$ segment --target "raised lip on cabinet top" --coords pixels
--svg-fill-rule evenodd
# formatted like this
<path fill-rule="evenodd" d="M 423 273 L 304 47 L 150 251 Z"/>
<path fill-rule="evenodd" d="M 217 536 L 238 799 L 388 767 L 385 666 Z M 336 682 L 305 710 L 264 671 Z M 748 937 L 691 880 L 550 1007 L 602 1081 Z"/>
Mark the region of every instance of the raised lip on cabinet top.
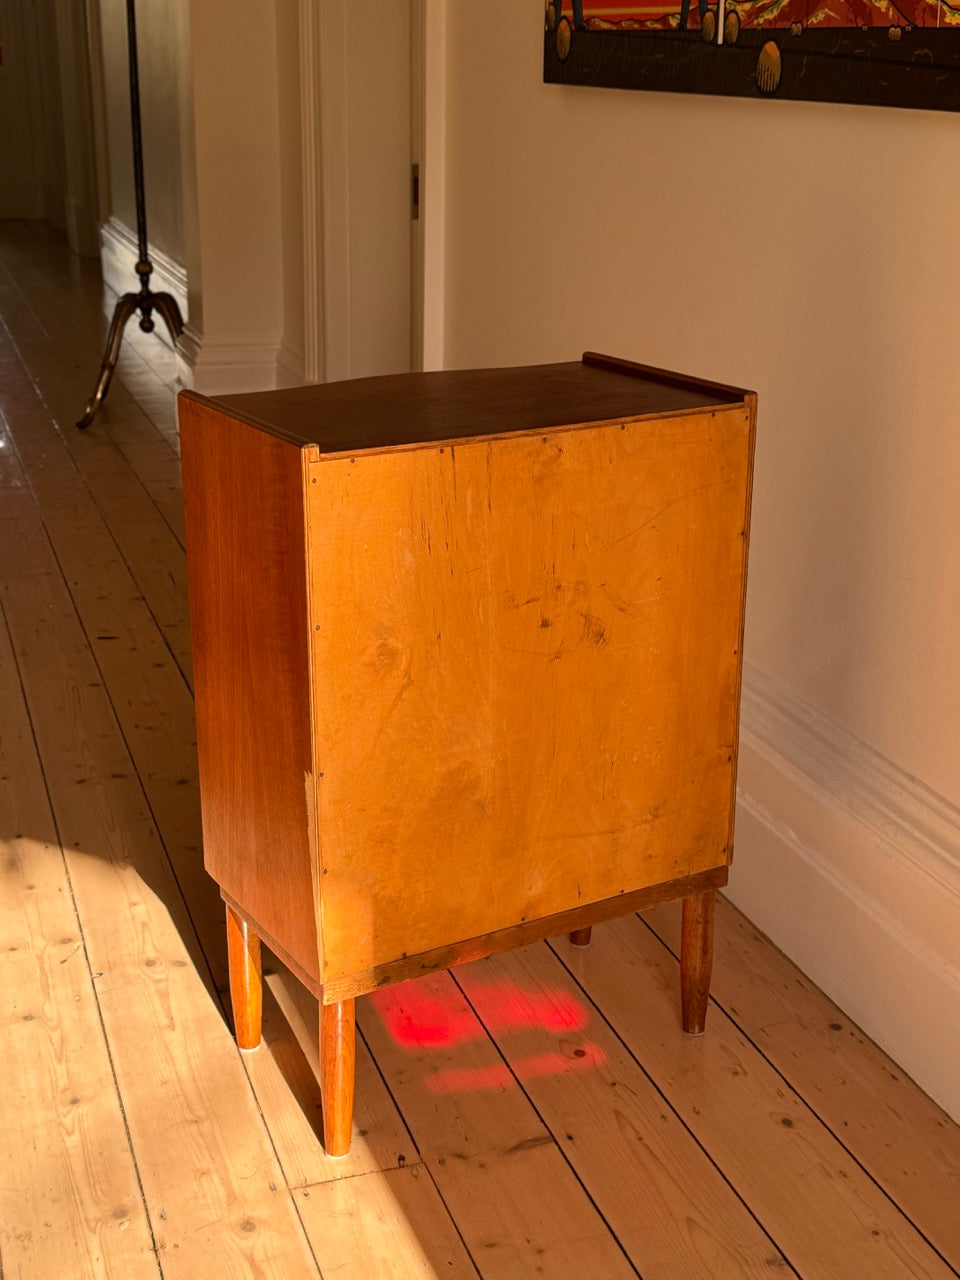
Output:
<path fill-rule="evenodd" d="M 580 361 L 514 367 L 390 375 L 262 392 L 209 396 L 186 390 L 178 398 L 205 405 L 300 447 L 313 447 L 326 456 L 462 442 L 487 437 L 540 432 L 553 428 L 621 422 L 735 406 L 755 399 L 752 391 L 587 351 Z"/>

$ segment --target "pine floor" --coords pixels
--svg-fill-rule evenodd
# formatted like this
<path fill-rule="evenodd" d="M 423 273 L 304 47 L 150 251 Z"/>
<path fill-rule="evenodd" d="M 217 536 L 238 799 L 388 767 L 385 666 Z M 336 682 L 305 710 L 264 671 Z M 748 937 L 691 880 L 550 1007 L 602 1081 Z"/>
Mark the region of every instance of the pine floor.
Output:
<path fill-rule="evenodd" d="M 172 358 L 160 342 L 130 328 L 106 409 L 86 434 L 73 427 L 93 384 L 111 304 L 93 266 L 72 260 L 58 236 L 32 224 L 0 223 L 0 999 L 4 1067 L 0 1101 L 0 1276 L 3 1280 L 329 1278 L 457 1277 L 646 1280 L 794 1276 L 809 1280 L 942 1280 L 960 1275 L 960 1129 L 730 905 L 720 904 L 713 1000 L 706 1037 L 686 1040 L 678 1030 L 677 910 L 665 908 L 598 928 L 585 952 L 559 939 L 359 1000 L 358 1086 L 353 1151 L 341 1161 L 326 1159 L 319 1142 L 314 1003 L 277 964 L 267 986 L 264 1047 L 241 1056 L 224 1013 L 226 966 L 221 901 L 202 870 Z"/>

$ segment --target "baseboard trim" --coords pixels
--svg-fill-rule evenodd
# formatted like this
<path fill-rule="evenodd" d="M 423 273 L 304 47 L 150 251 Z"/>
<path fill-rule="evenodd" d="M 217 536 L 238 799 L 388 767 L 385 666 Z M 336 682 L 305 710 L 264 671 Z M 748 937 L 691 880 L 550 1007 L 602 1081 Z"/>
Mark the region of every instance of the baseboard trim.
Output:
<path fill-rule="evenodd" d="M 280 348 L 277 358 L 277 379 L 276 386 L 281 387 L 291 387 L 301 385 L 307 380 L 305 376 L 305 361 L 304 352 L 284 340 Z"/>
<path fill-rule="evenodd" d="M 279 343 L 268 340 L 230 343 L 210 342 L 188 323 L 177 343 L 178 379 L 182 385 L 204 394 L 223 394 L 274 389 L 278 385 Z"/>
<path fill-rule="evenodd" d="M 735 860 L 728 889 L 729 897 L 951 1114 L 960 1120 L 960 1078 L 956 1070 L 956 1046 L 960 1041 L 960 810 L 753 668 L 746 669 L 744 679 Z"/>
<path fill-rule="evenodd" d="M 100 225 L 100 255 L 102 277 L 111 289 L 118 294 L 136 291 L 139 287 L 135 267 L 139 254 L 136 234 L 117 218 L 112 217 Z M 152 245 L 147 245 L 152 265 L 151 288 L 156 292 L 169 292 L 176 301 L 185 320 L 188 316 L 187 274 L 185 267 Z M 158 323 L 155 332 L 167 346 L 173 347 L 173 343 L 164 323 Z"/>
<path fill-rule="evenodd" d="M 960 893 L 960 810 L 921 782 L 905 772 L 808 705 L 777 686 L 753 667 L 747 669 L 744 680 L 743 703 L 743 724 L 758 750 L 771 751 L 788 765 L 795 776 L 813 784 L 834 807 L 848 813 L 891 842 L 922 871 L 933 876 L 955 893 Z"/>

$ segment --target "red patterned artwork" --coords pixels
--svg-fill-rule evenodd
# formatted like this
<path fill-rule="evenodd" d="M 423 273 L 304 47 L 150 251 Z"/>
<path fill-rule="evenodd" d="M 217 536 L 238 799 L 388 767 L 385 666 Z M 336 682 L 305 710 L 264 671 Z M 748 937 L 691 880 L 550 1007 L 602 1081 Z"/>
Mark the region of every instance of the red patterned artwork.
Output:
<path fill-rule="evenodd" d="M 545 11 L 544 77 L 547 82 L 767 97 L 803 98 L 897 106 L 960 110 L 960 5 L 943 0 L 647 0 L 646 4 L 607 0 L 548 0 Z"/>

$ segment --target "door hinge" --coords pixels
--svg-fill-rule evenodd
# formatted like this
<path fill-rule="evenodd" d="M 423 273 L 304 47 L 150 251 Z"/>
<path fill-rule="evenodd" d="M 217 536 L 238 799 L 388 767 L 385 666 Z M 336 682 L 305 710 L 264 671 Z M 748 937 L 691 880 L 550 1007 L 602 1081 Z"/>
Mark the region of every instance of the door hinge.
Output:
<path fill-rule="evenodd" d="M 418 220 L 420 215 L 420 169 L 419 164 L 415 163 L 411 167 L 411 214 L 412 220 Z"/>

